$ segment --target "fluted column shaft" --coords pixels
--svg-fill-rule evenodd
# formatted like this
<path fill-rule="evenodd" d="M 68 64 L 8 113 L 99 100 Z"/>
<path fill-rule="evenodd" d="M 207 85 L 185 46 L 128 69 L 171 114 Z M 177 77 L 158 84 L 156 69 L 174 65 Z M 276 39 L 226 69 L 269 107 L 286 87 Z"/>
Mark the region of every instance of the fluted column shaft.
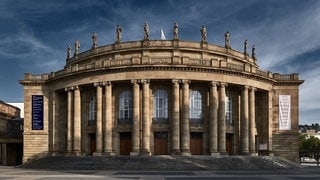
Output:
<path fill-rule="evenodd" d="M 73 150 L 76 155 L 78 155 L 81 151 L 81 100 L 79 87 L 75 87 L 74 92 L 74 136 L 74 148 Z"/>
<path fill-rule="evenodd" d="M 179 93 L 179 81 L 177 80 L 172 80 L 173 85 L 172 92 L 173 96 L 172 101 L 173 105 L 172 112 L 172 154 L 178 154 L 180 151 L 180 133 L 179 128 L 180 130 L 180 124 L 179 122 L 180 118 Z"/>
<path fill-rule="evenodd" d="M 224 83 L 220 83 L 219 100 L 219 119 L 218 126 L 219 144 L 219 152 L 222 154 L 226 154 L 226 131 L 225 114 L 226 114 L 225 105 L 226 92 L 225 88 L 226 84 Z"/>
<path fill-rule="evenodd" d="M 105 113 L 104 131 L 104 153 L 108 153 L 107 154 L 112 152 L 112 87 L 111 82 L 106 82 L 105 85 L 105 105 L 104 109 Z"/>
<path fill-rule="evenodd" d="M 133 112 L 132 129 L 132 152 L 136 153 L 140 151 L 140 141 L 139 136 L 140 138 L 139 132 L 140 134 L 140 118 L 139 111 L 140 113 L 139 102 L 139 85 L 137 81 L 138 80 L 132 80 L 133 88 Z"/>
<path fill-rule="evenodd" d="M 73 98 L 73 91 L 69 90 L 71 89 L 66 89 L 67 93 L 68 91 L 67 109 L 67 153 L 71 153 L 73 149 L 73 137 L 72 139 L 73 133 L 73 125 L 72 120 L 73 122 L 72 114 L 73 106 L 72 108 L 73 102 L 72 104 Z"/>
<path fill-rule="evenodd" d="M 182 111 L 181 130 L 181 148 L 182 154 L 190 154 L 190 139 L 189 120 L 189 100 L 189 85 L 190 81 L 188 80 L 183 80 L 183 86 L 182 91 L 183 89 L 182 95 L 183 93 L 182 104 Z"/>
<path fill-rule="evenodd" d="M 102 153 L 103 146 L 102 125 L 102 87 L 99 82 L 94 84 L 96 87 L 96 153 Z"/>
<path fill-rule="evenodd" d="M 255 91 L 256 89 L 252 87 L 250 90 L 249 109 L 249 147 L 250 153 L 254 153 L 256 152 L 255 149 L 256 144 L 255 143 L 255 133 L 254 135 L 255 129 Z"/>
<path fill-rule="evenodd" d="M 244 154 L 248 154 L 249 152 L 249 114 L 248 93 L 248 88 L 246 85 L 243 89 L 242 94 L 242 114 L 241 131 L 241 153 Z"/>
<path fill-rule="evenodd" d="M 217 153 L 218 151 L 218 97 L 217 84 L 216 82 L 212 82 L 210 83 L 209 102 L 210 109 L 209 120 L 209 136 L 210 142 L 209 147 L 210 153 Z"/>
<path fill-rule="evenodd" d="M 143 116 L 142 133 L 143 136 L 142 141 L 143 141 L 142 146 L 142 151 L 145 153 L 150 153 L 150 127 L 149 102 L 149 90 L 150 92 L 149 85 L 149 80 L 142 80 L 143 88 L 142 86 L 143 96 L 143 108 L 142 112 Z"/>

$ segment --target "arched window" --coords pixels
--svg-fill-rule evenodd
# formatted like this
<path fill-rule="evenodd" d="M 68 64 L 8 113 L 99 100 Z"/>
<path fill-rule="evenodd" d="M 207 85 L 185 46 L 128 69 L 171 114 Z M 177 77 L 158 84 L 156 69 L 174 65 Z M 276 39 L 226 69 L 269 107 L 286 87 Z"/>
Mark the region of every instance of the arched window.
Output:
<path fill-rule="evenodd" d="M 196 90 L 192 90 L 190 93 L 190 114 L 189 112 L 190 119 L 190 123 L 195 124 L 201 124 L 203 123 L 202 114 L 202 96 L 200 92 Z"/>
<path fill-rule="evenodd" d="M 127 90 L 122 92 L 121 91 L 119 98 L 119 119 L 118 123 L 121 124 L 131 124 L 132 122 L 132 95 L 131 91 Z"/>
<path fill-rule="evenodd" d="M 168 123 L 168 95 L 166 91 L 162 89 L 159 89 L 155 91 L 154 96 L 154 108 L 153 123 L 157 124 L 162 123 Z"/>
<path fill-rule="evenodd" d="M 228 93 L 226 94 L 225 103 L 225 109 L 226 113 L 225 116 L 225 120 L 227 124 L 231 124 L 233 123 L 232 118 L 232 98 L 230 94 Z"/>
<path fill-rule="evenodd" d="M 93 95 L 90 97 L 89 104 L 89 119 L 88 124 L 91 125 L 95 125 L 96 119 L 96 97 L 97 96 Z"/>

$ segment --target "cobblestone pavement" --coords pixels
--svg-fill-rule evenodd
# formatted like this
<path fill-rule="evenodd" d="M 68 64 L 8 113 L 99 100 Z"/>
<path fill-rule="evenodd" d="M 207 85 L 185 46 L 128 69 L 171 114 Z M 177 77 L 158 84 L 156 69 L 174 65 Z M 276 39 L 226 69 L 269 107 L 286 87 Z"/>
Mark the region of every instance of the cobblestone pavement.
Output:
<path fill-rule="evenodd" d="M 0 180 L 5 179 L 28 179 L 32 180 L 53 179 L 65 179 L 70 180 L 81 179 L 140 179 L 167 180 L 220 179 L 264 179 L 268 180 L 283 179 L 290 179 L 294 180 L 305 179 L 320 179 L 320 167 L 311 167 L 301 166 L 276 157 L 229 156 L 222 157 L 202 156 L 140 156 L 134 157 L 126 156 L 104 157 L 92 157 L 88 156 L 84 157 L 60 156 L 62 157 L 48 157 L 17 167 L 0 166 Z"/>

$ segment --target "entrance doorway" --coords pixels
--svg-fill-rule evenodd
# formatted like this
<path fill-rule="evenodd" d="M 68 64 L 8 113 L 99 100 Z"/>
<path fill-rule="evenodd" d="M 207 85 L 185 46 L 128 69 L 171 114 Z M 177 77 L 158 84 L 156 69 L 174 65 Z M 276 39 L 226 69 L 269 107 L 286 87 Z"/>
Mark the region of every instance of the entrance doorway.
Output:
<path fill-rule="evenodd" d="M 131 132 L 120 132 L 120 155 L 130 155 L 131 149 L 132 148 L 131 141 Z"/>
<path fill-rule="evenodd" d="M 96 134 L 94 133 L 89 133 L 90 147 L 90 155 L 94 155 L 93 154 L 96 150 Z"/>
<path fill-rule="evenodd" d="M 168 133 L 166 132 L 154 132 L 154 154 L 157 155 L 167 155 L 168 153 Z"/>
<path fill-rule="evenodd" d="M 203 133 L 201 132 L 191 132 L 190 135 L 190 151 L 192 155 L 202 155 L 203 153 Z"/>
<path fill-rule="evenodd" d="M 229 133 L 227 133 L 226 136 L 226 150 L 228 154 L 229 155 L 233 155 L 234 154 L 233 151 L 233 134 Z"/>

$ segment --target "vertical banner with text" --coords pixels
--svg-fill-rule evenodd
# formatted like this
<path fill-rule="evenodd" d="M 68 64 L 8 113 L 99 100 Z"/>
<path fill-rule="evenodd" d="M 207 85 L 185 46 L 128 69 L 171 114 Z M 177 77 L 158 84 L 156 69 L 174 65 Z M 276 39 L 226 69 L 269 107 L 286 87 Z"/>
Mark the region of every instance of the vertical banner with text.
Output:
<path fill-rule="evenodd" d="M 43 99 L 44 101 L 43 95 L 32 95 L 32 130 L 43 130 Z"/>
<path fill-rule="evenodd" d="M 279 130 L 291 130 L 291 96 L 289 95 L 279 95 Z"/>

